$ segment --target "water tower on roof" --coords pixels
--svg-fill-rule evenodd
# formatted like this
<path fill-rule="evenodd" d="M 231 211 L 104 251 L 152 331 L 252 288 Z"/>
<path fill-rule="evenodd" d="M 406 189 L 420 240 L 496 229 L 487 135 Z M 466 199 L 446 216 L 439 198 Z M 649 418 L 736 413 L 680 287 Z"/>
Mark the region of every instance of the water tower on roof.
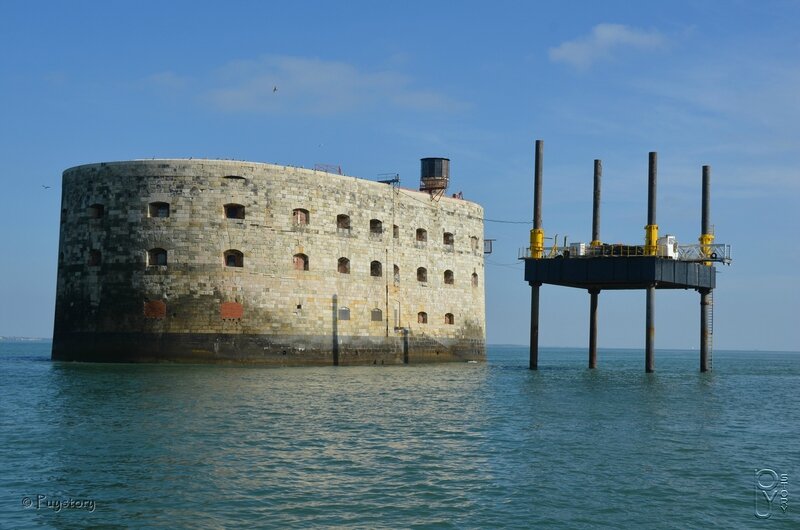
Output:
<path fill-rule="evenodd" d="M 450 160 L 446 158 L 431 157 L 431 158 L 421 158 L 421 168 L 420 191 L 427 192 L 433 197 L 439 197 L 443 195 L 449 184 L 449 168 Z"/>

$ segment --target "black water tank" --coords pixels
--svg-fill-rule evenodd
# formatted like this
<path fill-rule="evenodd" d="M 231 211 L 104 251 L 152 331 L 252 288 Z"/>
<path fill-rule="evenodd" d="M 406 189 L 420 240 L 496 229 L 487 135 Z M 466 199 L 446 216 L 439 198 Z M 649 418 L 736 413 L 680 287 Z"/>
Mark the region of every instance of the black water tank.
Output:
<path fill-rule="evenodd" d="M 447 189 L 449 182 L 449 170 L 450 160 L 447 158 L 431 158 L 421 158 L 421 170 L 420 191 L 427 191 L 432 192 Z"/>

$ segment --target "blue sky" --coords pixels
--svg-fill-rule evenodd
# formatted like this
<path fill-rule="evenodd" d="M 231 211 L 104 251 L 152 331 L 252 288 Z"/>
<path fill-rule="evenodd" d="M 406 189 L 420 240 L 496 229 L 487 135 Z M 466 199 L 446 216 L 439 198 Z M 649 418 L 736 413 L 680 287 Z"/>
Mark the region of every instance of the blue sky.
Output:
<path fill-rule="evenodd" d="M 451 188 L 484 205 L 487 219 L 527 222 L 532 218 L 533 142 L 544 139 L 544 231 L 577 241 L 590 241 L 593 159 L 604 162 L 601 239 L 612 242 L 642 243 L 646 218 L 647 152 L 659 152 L 658 225 L 683 243 L 695 243 L 699 234 L 701 165 L 712 165 L 712 218 L 719 242 L 733 245 L 734 265 L 720 269 L 715 297 L 715 348 L 799 350 L 794 334 L 800 320 L 800 245 L 796 237 L 800 191 L 800 5 L 799 1 L 546 2 L 126 2 L 43 2 L 6 0 L 0 4 L 0 152 L 2 156 L 0 222 L 5 257 L 0 263 L 0 335 L 50 336 L 53 318 L 61 171 L 77 164 L 148 157 L 221 157 L 312 167 L 317 163 L 339 164 L 347 174 L 373 179 L 380 173 L 398 172 L 403 186 L 416 187 L 421 156 L 451 157 Z M 516 252 L 528 241 L 528 225 L 486 222 L 486 237 L 497 239 L 487 261 L 487 335 L 490 343 L 528 343 L 529 292 Z M 541 345 L 582 346 L 587 343 L 588 295 L 582 291 L 544 286 L 542 293 Z M 600 347 L 643 347 L 645 296 L 637 291 L 600 294 Z M 698 345 L 699 296 L 693 291 L 657 292 L 657 348 L 693 348 Z"/>

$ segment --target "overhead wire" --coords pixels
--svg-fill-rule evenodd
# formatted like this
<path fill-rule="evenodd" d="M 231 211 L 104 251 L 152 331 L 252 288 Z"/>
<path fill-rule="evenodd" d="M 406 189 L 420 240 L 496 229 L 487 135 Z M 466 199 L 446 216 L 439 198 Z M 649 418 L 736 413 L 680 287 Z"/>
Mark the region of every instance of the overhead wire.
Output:
<path fill-rule="evenodd" d="M 491 222 L 509 224 L 523 224 L 532 225 L 534 221 L 520 221 L 502 220 L 483 218 L 478 217 L 467 214 L 467 218 L 471 219 L 475 219 L 486 222 Z M 421 200 L 400 188 L 396 188 L 399 192 L 416 201 L 427 206 L 433 206 L 428 202 Z"/>

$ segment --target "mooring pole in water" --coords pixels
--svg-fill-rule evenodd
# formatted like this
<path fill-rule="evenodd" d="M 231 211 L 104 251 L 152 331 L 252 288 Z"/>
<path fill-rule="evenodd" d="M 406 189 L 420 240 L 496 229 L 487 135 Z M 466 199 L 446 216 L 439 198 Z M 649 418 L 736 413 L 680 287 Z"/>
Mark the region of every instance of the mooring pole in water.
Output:
<path fill-rule="evenodd" d="M 595 369 L 597 365 L 597 332 L 598 328 L 597 317 L 597 312 L 599 289 L 590 289 L 590 316 L 589 339 L 589 369 Z"/>
<path fill-rule="evenodd" d="M 706 372 L 710 370 L 711 334 L 710 324 L 712 307 L 711 294 L 711 289 L 700 289 L 701 324 L 700 341 L 700 372 Z"/>
<path fill-rule="evenodd" d="M 543 152 L 543 140 L 536 140 L 535 145 L 534 204 L 534 227 L 531 233 L 531 258 L 538 259 L 542 258 L 543 244 L 542 217 L 541 213 L 542 195 L 542 174 Z M 531 288 L 530 340 L 529 367 L 532 371 L 538 369 L 538 344 L 539 322 L 539 299 L 541 283 L 532 283 Z"/>
<path fill-rule="evenodd" d="M 655 287 L 650 286 L 646 288 L 646 373 L 650 373 L 654 372 L 654 352 L 655 330 L 654 317 L 655 319 Z"/>
<path fill-rule="evenodd" d="M 601 246 L 600 237 L 600 209 L 601 191 L 602 161 L 596 159 L 594 162 L 594 178 L 593 201 L 592 236 L 591 247 L 596 248 Z M 597 318 L 598 298 L 600 289 L 589 289 L 590 297 L 590 316 L 589 339 L 589 368 L 594 369 L 597 365 Z"/>
<path fill-rule="evenodd" d="M 530 349 L 529 368 L 532 370 L 538 370 L 538 346 L 539 324 L 539 306 L 540 288 L 541 284 L 537 283 L 531 286 L 531 308 L 530 339 Z"/>
<path fill-rule="evenodd" d="M 648 188 L 648 215 L 646 231 L 645 254 L 655 256 L 657 248 L 658 228 L 656 221 L 656 194 L 657 172 L 657 152 L 649 152 Z M 649 285 L 646 290 L 646 373 L 654 372 L 655 313 L 655 285 Z"/>
<path fill-rule="evenodd" d="M 711 293 L 711 289 L 700 289 L 701 322 L 700 345 L 700 372 L 710 371 L 712 338 L 711 321 L 711 315 L 713 310 Z M 713 240 L 710 218 L 710 177 L 711 167 L 707 165 L 702 167 L 702 197 L 701 234 L 700 238 L 704 254 L 708 253 L 708 247 Z M 712 266 L 712 262 L 705 262 L 707 266 Z"/>

